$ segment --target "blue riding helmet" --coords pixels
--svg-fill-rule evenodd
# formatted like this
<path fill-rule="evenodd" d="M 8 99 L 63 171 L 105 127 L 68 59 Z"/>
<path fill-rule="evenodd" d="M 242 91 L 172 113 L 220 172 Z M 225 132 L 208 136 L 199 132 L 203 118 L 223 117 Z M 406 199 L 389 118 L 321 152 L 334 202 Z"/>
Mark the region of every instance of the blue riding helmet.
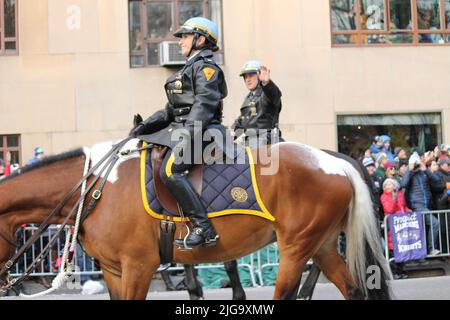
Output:
<path fill-rule="evenodd" d="M 40 154 L 44 154 L 44 150 L 42 148 L 38 147 L 37 146 L 34 150 L 34 153 L 36 156 Z"/>
<path fill-rule="evenodd" d="M 241 78 L 242 77 L 247 74 L 257 74 L 260 72 L 261 66 L 262 66 L 260 62 L 256 60 L 253 60 L 246 62 L 240 74 Z"/>
<path fill-rule="evenodd" d="M 194 34 L 196 33 L 205 36 L 206 39 L 215 46 L 217 45 L 219 34 L 217 25 L 212 21 L 208 19 L 201 17 L 196 17 L 190 19 L 183 24 L 174 34 L 175 37 L 181 38 L 183 34 Z"/>

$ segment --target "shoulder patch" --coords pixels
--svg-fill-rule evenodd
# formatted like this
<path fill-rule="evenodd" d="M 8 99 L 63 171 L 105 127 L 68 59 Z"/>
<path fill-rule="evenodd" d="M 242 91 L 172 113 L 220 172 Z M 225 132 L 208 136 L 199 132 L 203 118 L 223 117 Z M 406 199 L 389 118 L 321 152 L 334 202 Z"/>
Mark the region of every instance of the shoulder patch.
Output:
<path fill-rule="evenodd" d="M 216 72 L 216 70 L 212 68 L 208 67 L 207 67 L 203 69 L 203 72 L 205 76 L 207 81 L 208 81 L 213 77 Z"/>

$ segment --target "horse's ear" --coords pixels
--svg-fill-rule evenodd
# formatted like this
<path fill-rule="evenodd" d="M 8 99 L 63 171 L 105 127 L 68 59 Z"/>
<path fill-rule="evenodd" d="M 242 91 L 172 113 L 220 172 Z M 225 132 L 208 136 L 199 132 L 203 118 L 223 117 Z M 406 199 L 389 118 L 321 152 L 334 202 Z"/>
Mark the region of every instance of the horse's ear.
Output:
<path fill-rule="evenodd" d="M 138 126 L 143 120 L 142 116 L 140 114 L 136 114 L 134 117 L 133 123 L 134 125 L 134 127 Z"/>

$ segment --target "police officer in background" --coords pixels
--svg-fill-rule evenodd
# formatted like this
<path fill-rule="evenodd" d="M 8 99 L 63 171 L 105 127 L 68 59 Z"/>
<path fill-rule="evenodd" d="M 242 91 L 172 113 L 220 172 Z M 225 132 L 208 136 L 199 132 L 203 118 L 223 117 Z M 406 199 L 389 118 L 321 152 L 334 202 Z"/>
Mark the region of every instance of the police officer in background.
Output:
<path fill-rule="evenodd" d="M 270 70 L 258 61 L 252 60 L 245 64 L 240 76 L 244 78 L 245 84 L 249 92 L 240 110 L 241 114 L 231 127 L 233 128 L 238 142 L 245 138 L 246 144 L 252 144 L 252 138 L 258 137 L 258 144 L 266 144 L 276 143 L 282 140 L 279 128 L 279 117 L 282 107 L 281 98 L 282 94 L 280 90 L 270 77 Z"/>
<path fill-rule="evenodd" d="M 174 244 L 190 249 L 196 247 L 214 245 L 219 238 L 207 216 L 207 211 L 187 177 L 188 172 L 201 158 L 202 154 L 194 154 L 194 140 L 200 141 L 200 146 L 207 147 L 202 141 L 203 134 L 206 129 L 221 127 L 222 117 L 222 101 L 227 95 L 227 87 L 223 72 L 213 59 L 213 51 L 217 51 L 218 29 L 215 23 L 205 18 L 197 17 L 188 20 L 174 35 L 180 39 L 179 43 L 183 56 L 188 59 L 183 69 L 169 78 L 165 85 L 168 101 L 165 109 L 159 111 L 133 129 L 131 134 L 136 137 L 146 134 L 145 140 L 151 143 L 167 146 L 171 148 L 164 158 L 160 174 L 163 181 L 180 205 L 182 210 L 190 219 L 194 227 L 184 240 L 175 240 Z M 174 141 L 172 135 L 179 129 L 183 129 L 182 140 Z M 202 131 L 194 130 L 194 123 L 202 125 Z M 192 155 L 191 159 L 187 161 L 185 155 Z"/>

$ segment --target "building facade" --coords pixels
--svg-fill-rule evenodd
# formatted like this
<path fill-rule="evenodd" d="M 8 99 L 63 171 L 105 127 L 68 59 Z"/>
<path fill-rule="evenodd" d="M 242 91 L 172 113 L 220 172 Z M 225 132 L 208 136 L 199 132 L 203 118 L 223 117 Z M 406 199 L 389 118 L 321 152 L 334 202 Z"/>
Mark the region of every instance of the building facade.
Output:
<path fill-rule="evenodd" d="M 231 125 L 237 116 L 247 90 L 238 74 L 246 60 L 259 59 L 271 69 L 272 77 L 283 91 L 283 108 L 281 116 L 281 128 L 286 139 L 305 143 L 316 147 L 344 151 L 355 156 L 370 144 L 371 136 L 384 133 L 392 135 L 394 145 L 429 147 L 434 144 L 450 142 L 450 132 L 447 128 L 450 120 L 450 49 L 448 45 L 447 22 L 450 17 L 450 0 L 168 0 L 0 0 L 0 157 L 4 159 L 9 151 L 13 162 L 27 163 L 37 145 L 50 153 L 57 153 L 81 146 L 89 146 L 102 141 L 124 138 L 131 128 L 133 115 L 139 113 L 146 117 L 165 105 L 166 97 L 163 88 L 166 79 L 178 67 L 167 65 L 176 60 L 176 55 L 165 56 L 163 50 L 171 50 L 172 32 L 189 16 L 201 14 L 215 20 L 221 28 L 221 49 L 217 58 L 222 64 L 229 87 L 229 94 L 224 105 L 224 124 Z M 424 23 L 428 10 L 433 14 L 432 22 Z"/>

